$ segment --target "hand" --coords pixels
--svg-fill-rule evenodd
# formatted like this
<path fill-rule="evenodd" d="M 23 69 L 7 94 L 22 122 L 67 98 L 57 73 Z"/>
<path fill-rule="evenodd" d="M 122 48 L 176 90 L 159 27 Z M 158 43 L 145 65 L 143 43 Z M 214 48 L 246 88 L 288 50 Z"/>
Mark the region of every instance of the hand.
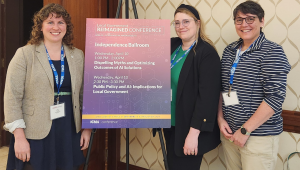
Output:
<path fill-rule="evenodd" d="M 30 147 L 29 143 L 25 137 L 24 130 L 19 128 L 18 128 L 13 132 L 15 137 L 15 142 L 14 146 L 15 154 L 16 157 L 24 162 L 27 161 L 27 163 L 30 159 Z"/>
<path fill-rule="evenodd" d="M 200 131 L 196 129 L 191 127 L 189 132 L 185 140 L 185 143 L 183 148 L 184 150 L 184 154 L 187 155 L 197 155 L 198 153 L 198 139 L 200 132 Z"/>
<path fill-rule="evenodd" d="M 220 117 L 218 119 L 218 124 L 221 132 L 226 139 L 231 139 L 232 135 L 232 131 L 229 126 L 225 119 Z"/>
<path fill-rule="evenodd" d="M 91 133 L 92 129 L 84 129 L 82 132 L 80 142 L 81 150 L 84 150 L 88 148 L 90 140 Z"/>
<path fill-rule="evenodd" d="M 231 138 L 231 141 L 233 141 L 235 145 L 242 147 L 244 147 L 244 146 L 247 141 L 249 137 L 249 135 L 243 135 L 240 130 L 239 128 L 233 135 Z"/>

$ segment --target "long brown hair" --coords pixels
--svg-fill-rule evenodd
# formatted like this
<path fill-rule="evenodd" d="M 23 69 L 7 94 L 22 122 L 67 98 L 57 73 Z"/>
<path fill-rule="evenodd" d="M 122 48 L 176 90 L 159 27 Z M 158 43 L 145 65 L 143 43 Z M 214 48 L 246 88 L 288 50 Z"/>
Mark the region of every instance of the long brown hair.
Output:
<path fill-rule="evenodd" d="M 67 28 L 65 36 L 63 38 L 63 43 L 73 49 L 73 45 L 72 40 L 74 39 L 73 30 L 73 25 L 71 21 L 71 17 L 68 12 L 64 9 L 64 7 L 58 4 L 52 3 L 50 3 L 42 8 L 41 10 L 34 14 L 33 20 L 34 24 L 32 28 L 30 39 L 27 44 L 36 45 L 40 44 L 40 43 L 44 38 L 42 30 L 41 32 L 43 21 L 45 20 L 51 15 L 55 14 L 57 19 L 58 18 L 62 17 L 66 23 L 67 24 Z"/>
<path fill-rule="evenodd" d="M 208 43 L 209 44 L 216 50 L 216 49 L 213 43 L 208 37 L 205 33 L 205 29 L 204 24 L 201 17 L 199 11 L 198 14 L 199 12 L 200 22 L 200 27 L 197 31 L 196 45 L 198 42 L 198 38 L 200 37 L 203 41 Z M 187 9 L 183 8 L 178 8 L 175 12 L 175 16 L 178 13 L 184 13 L 192 17 L 195 21 L 196 23 L 198 20 L 194 14 Z M 194 49 L 196 46 L 195 44 Z"/>

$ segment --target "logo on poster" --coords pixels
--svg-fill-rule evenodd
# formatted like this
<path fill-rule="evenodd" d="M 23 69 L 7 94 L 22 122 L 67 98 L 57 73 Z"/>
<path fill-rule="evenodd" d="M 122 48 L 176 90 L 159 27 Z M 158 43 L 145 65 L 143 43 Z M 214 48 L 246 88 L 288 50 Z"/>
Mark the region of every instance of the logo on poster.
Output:
<path fill-rule="evenodd" d="M 99 124 L 99 121 L 97 120 L 91 120 L 90 123 L 93 124 Z"/>

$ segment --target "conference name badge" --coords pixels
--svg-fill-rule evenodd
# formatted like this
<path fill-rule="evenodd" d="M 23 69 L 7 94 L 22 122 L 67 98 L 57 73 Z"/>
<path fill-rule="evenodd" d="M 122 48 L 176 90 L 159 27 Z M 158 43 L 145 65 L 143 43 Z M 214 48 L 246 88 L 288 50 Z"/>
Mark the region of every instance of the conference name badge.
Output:
<path fill-rule="evenodd" d="M 235 105 L 239 104 L 238 95 L 237 96 L 237 91 L 230 91 L 230 93 L 228 93 L 228 91 L 226 92 L 222 92 L 222 95 L 225 106 L 228 106 Z"/>
<path fill-rule="evenodd" d="M 59 104 L 50 106 L 50 116 L 51 120 L 57 119 L 63 117 L 65 117 L 65 104 L 63 103 Z"/>

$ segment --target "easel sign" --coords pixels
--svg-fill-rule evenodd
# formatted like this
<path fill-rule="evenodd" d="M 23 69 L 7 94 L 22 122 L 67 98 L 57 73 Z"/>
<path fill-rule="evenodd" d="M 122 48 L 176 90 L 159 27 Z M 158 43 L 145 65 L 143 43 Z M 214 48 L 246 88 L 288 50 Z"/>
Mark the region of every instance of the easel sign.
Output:
<path fill-rule="evenodd" d="M 85 64 L 82 123 L 82 128 L 169 128 L 171 125 L 170 102 L 171 98 L 170 75 L 170 20 L 126 19 L 87 19 L 86 30 Z"/>

